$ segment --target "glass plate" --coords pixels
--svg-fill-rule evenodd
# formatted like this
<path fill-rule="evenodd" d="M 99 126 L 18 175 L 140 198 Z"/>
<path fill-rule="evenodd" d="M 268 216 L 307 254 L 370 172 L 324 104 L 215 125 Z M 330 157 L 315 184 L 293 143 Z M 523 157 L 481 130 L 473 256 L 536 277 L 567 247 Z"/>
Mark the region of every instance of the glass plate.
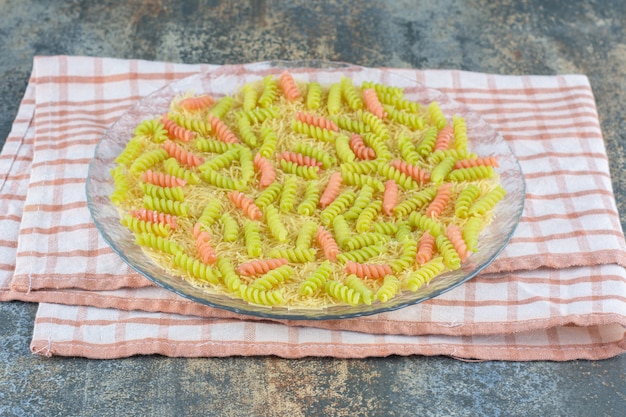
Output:
<path fill-rule="evenodd" d="M 519 163 L 502 136 L 477 113 L 441 93 L 408 79 L 375 69 L 328 61 L 274 61 L 242 65 L 224 66 L 214 71 L 194 75 L 172 83 L 141 100 L 121 116 L 104 135 L 98 144 L 90 164 L 86 185 L 88 207 L 98 230 L 110 247 L 130 266 L 145 277 L 164 288 L 191 300 L 210 306 L 238 313 L 275 319 L 304 320 L 340 319 L 374 314 L 398 309 L 436 297 L 462 284 L 475 276 L 492 262 L 508 243 L 519 221 L 524 204 L 525 184 Z M 170 274 L 154 263 L 134 241 L 132 233 L 121 224 L 118 210 L 108 198 L 115 187 L 109 170 L 115 166 L 114 160 L 124 148 L 137 124 L 146 119 L 161 115 L 168 110 L 170 101 L 175 95 L 192 91 L 198 94 L 207 92 L 216 97 L 231 94 L 246 82 L 260 79 L 269 74 L 278 74 L 288 68 L 297 80 L 316 81 L 324 85 L 339 81 L 342 76 L 350 76 L 358 86 L 364 81 L 373 81 L 404 88 L 406 97 L 420 103 L 428 103 L 436 100 L 448 117 L 455 114 L 465 117 L 470 139 L 470 150 L 482 156 L 496 156 L 499 162 L 498 172 L 508 195 L 497 205 L 494 221 L 481 233 L 477 252 L 472 254 L 463 264 L 461 269 L 440 275 L 415 292 L 406 291 L 385 303 L 375 301 L 370 305 L 340 305 L 317 309 L 257 306 L 238 299 L 206 292 L 181 278 Z"/>

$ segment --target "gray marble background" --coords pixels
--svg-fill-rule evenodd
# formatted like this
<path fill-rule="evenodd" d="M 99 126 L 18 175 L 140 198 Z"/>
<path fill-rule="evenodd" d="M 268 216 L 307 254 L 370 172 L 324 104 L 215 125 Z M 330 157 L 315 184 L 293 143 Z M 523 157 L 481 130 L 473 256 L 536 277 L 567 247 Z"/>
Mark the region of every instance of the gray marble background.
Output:
<path fill-rule="evenodd" d="M 0 147 L 5 142 L 31 72 L 33 56 L 63 54 L 134 58 L 191 63 L 229 64 L 276 59 L 320 59 L 345 61 L 360 65 L 426 68 L 449 68 L 506 74 L 541 74 L 584 73 L 590 78 L 606 143 L 622 227 L 626 227 L 626 134 L 626 1 L 511 0 L 365 1 L 252 1 L 188 0 L 182 1 L 0 0 Z M 443 357 L 395 357 L 352 360 L 322 358 L 287 360 L 271 357 L 185 359 L 145 356 L 103 361 L 74 358 L 44 358 L 30 354 L 29 347 L 36 305 L 14 302 L 0 304 L 0 416 L 433 416 L 622 416 L 626 414 L 626 355 L 603 361 L 543 362 L 463 362 Z"/>

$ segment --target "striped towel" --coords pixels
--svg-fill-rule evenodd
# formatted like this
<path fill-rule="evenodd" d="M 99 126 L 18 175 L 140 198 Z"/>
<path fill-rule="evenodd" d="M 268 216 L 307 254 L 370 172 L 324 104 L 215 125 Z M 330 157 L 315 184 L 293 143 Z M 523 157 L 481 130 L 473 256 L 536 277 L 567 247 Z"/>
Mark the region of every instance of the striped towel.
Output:
<path fill-rule="evenodd" d="M 397 355 L 447 355 L 466 359 L 539 360 L 601 359 L 617 355 L 626 350 L 626 245 L 615 203 L 605 149 L 589 79 L 581 75 L 539 76 L 507 76 L 447 70 L 384 69 L 383 74 L 397 74 L 436 89 L 477 111 L 503 135 L 520 161 L 526 179 L 527 198 L 522 219 L 509 245 L 486 271 L 463 285 L 433 300 L 392 312 L 354 319 L 307 322 L 263 321 L 203 306 L 156 287 L 125 265 L 100 237 L 87 210 L 84 188 L 88 165 L 96 144 L 108 127 L 139 99 L 170 82 L 198 72 L 217 70 L 217 66 L 81 57 L 36 57 L 28 88 L 0 158 L 0 301 L 18 300 L 40 302 L 30 349 L 42 355 L 68 355 L 103 358 L 156 353 L 171 356 L 275 355 L 292 358 L 308 356 L 359 357 Z"/>

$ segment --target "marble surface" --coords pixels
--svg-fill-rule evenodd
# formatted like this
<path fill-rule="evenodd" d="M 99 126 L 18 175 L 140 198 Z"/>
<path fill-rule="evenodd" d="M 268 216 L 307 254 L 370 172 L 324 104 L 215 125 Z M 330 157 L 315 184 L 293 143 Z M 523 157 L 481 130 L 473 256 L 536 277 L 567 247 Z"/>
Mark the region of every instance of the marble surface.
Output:
<path fill-rule="evenodd" d="M 358 65 L 427 68 L 449 68 L 506 74 L 543 74 L 584 73 L 590 78 L 606 143 L 622 228 L 626 227 L 626 110 L 626 2 L 621 0 L 589 1 L 548 0 L 328 1 L 274 1 L 166 0 L 120 1 L 77 0 L 67 1 L 5 0 L 0 3 L 0 147 L 4 143 L 30 75 L 33 55 L 66 54 L 166 60 L 177 62 L 228 64 L 275 59 L 315 58 L 350 62 Z M 444 357 L 396 357 L 349 360 L 322 358 L 287 360 L 272 357 L 183 359 L 143 356 L 117 360 L 99 361 L 76 358 L 44 358 L 30 354 L 29 346 L 36 305 L 16 302 L 0 304 L 0 416 L 180 416 L 195 415 L 244 416 L 452 416 L 473 415 L 506 416 L 622 416 L 626 407 L 626 355 L 603 361 L 543 362 L 464 362 Z"/>

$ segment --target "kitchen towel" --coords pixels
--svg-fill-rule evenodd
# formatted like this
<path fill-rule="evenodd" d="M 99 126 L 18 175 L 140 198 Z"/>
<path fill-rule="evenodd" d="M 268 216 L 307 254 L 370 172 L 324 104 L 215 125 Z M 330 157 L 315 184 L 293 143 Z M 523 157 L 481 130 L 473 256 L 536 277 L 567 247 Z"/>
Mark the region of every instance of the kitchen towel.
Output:
<path fill-rule="evenodd" d="M 156 353 L 174 356 L 276 355 L 284 357 L 322 356 L 355 357 L 419 354 L 441 354 L 470 359 L 535 360 L 601 359 L 619 354 L 625 350 L 626 300 L 626 247 L 613 195 L 607 157 L 589 79 L 581 75 L 535 76 L 509 76 L 450 70 L 383 69 L 383 73 L 396 74 L 438 90 L 478 112 L 502 134 L 521 163 L 528 190 L 522 219 L 509 245 L 485 272 L 463 285 L 435 299 L 397 311 L 354 319 L 310 322 L 274 322 L 242 316 L 196 304 L 157 287 L 125 265 L 100 237 L 87 210 L 84 187 L 88 165 L 96 144 L 108 127 L 138 100 L 170 82 L 201 71 L 217 71 L 216 65 L 191 65 L 103 58 L 56 56 L 35 58 L 29 85 L 10 134 L 0 156 L 0 300 L 21 300 L 41 303 L 36 318 L 31 350 L 44 355 L 73 355 L 100 358 Z"/>

